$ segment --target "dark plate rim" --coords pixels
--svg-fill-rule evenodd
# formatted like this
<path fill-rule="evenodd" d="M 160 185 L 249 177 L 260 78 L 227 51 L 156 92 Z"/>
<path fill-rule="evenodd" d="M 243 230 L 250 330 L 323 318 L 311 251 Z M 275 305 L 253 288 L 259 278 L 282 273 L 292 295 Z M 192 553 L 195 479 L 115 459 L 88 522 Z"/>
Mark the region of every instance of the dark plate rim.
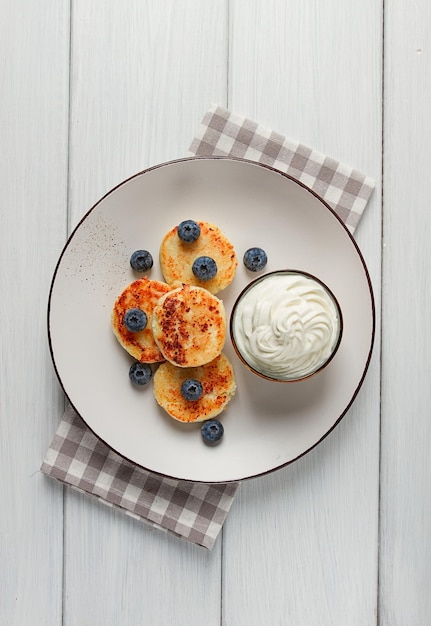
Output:
<path fill-rule="evenodd" d="M 369 368 L 375 341 L 376 329 L 376 314 L 374 293 L 369 272 L 363 256 L 355 239 L 344 223 L 331 206 L 313 190 L 303 183 L 292 176 L 269 165 L 251 160 L 232 156 L 190 156 L 166 161 L 149 167 L 134 174 L 117 184 L 101 197 L 81 218 L 68 237 L 55 266 L 49 290 L 47 312 L 47 326 L 49 350 L 56 375 L 63 392 L 71 406 L 93 434 L 111 450 L 129 462 L 145 470 L 160 476 L 176 480 L 199 483 L 216 484 L 233 483 L 265 476 L 294 463 L 306 455 L 319 445 L 337 426 L 349 410 L 356 398 L 361 388 Z M 56 277 L 65 253 L 81 225 L 101 202 L 118 189 L 132 180 L 160 168 L 191 161 L 219 161 L 219 160 L 245 163 L 274 172 L 298 185 L 317 199 L 327 208 L 336 219 L 344 230 L 354 247 L 362 265 L 367 281 L 371 300 L 372 328 L 370 346 L 363 373 L 359 381 L 350 401 L 331 427 L 324 433 L 322 437 L 296 457 L 262 472 L 240 478 L 215 480 L 210 483 L 206 481 L 175 476 L 156 471 L 137 462 L 127 457 L 106 441 L 90 426 L 74 405 L 66 390 L 55 361 L 54 350 L 51 333 L 50 320 L 51 303 Z"/>

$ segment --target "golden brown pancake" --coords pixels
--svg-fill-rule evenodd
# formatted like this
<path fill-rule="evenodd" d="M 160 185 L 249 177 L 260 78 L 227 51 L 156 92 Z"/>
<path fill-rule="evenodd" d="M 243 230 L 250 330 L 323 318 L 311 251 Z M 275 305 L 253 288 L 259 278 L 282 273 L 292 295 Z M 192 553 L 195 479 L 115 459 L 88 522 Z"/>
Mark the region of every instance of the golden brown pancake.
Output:
<path fill-rule="evenodd" d="M 170 286 L 165 283 L 143 277 L 135 281 L 126 287 L 116 300 L 111 317 L 113 331 L 119 342 L 129 354 L 142 363 L 149 363 L 162 362 L 164 358 L 154 340 L 151 327 L 152 314 L 155 305 L 164 294 L 171 290 Z M 146 313 L 148 321 L 145 329 L 138 332 L 130 332 L 123 323 L 123 319 L 127 310 L 132 308 L 140 308 Z"/>
<path fill-rule="evenodd" d="M 228 403 L 235 393 L 236 386 L 233 368 L 226 356 L 222 353 L 214 360 L 204 366 L 189 368 L 178 368 L 167 361 L 159 366 L 154 376 L 154 383 L 153 388 L 155 397 L 159 405 L 173 418 L 182 422 L 200 422 L 214 417 L 223 411 Z M 201 382 L 203 389 L 203 395 L 197 400 L 190 401 L 184 398 L 181 393 L 181 384 L 189 378 L 197 379 Z"/>
<path fill-rule="evenodd" d="M 201 221 L 196 221 L 201 230 L 199 238 L 193 243 L 184 243 L 178 236 L 178 227 L 176 226 L 164 236 L 160 249 L 160 264 L 165 281 L 172 285 L 175 281 L 200 286 L 215 294 L 229 285 L 233 280 L 238 263 L 236 253 L 233 246 L 217 226 Z M 199 280 L 193 273 L 192 268 L 193 263 L 199 256 L 209 256 L 217 263 L 217 273 L 215 277 L 208 281 Z"/>
<path fill-rule="evenodd" d="M 222 301 L 202 287 L 185 284 L 170 291 L 163 296 L 153 309 L 152 322 L 152 330 L 154 339 L 161 353 L 166 360 L 179 367 L 196 367 L 210 362 L 219 355 L 224 345 L 226 334 L 226 317 L 224 305 Z"/>

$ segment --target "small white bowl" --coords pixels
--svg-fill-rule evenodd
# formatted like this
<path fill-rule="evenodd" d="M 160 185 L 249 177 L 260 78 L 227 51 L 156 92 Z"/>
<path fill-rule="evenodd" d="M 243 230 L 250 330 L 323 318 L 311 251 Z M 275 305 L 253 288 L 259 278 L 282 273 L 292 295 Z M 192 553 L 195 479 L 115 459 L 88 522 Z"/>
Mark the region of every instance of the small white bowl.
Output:
<path fill-rule="evenodd" d="M 321 279 L 305 271 L 290 269 L 284 269 L 264 274 L 248 284 L 235 301 L 230 318 L 230 334 L 234 349 L 240 360 L 250 371 L 263 378 L 270 381 L 290 383 L 307 379 L 322 371 L 335 356 L 341 341 L 343 330 L 342 314 L 338 301 L 332 292 Z"/>

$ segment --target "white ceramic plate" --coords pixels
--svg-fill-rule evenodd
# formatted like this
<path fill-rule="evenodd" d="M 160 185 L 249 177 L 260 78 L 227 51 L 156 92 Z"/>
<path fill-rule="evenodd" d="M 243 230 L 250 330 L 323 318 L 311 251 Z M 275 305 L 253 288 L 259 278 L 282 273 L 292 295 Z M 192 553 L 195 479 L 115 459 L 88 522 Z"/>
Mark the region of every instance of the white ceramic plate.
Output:
<path fill-rule="evenodd" d="M 287 176 L 265 166 L 242 160 L 221 158 L 193 159 L 165 163 L 138 174 L 113 189 L 87 213 L 70 237 L 57 264 L 50 292 L 48 318 L 50 348 L 59 380 L 72 405 L 90 428 L 109 446 L 130 460 L 150 470 L 175 478 L 212 482 L 239 480 L 269 472 L 293 461 L 314 447 L 333 429 L 352 403 L 361 385 L 368 367 L 374 339 L 375 317 L 373 294 L 365 263 L 353 238 L 331 209 L 311 191 Z M 199 424 L 183 425 L 173 420 L 157 406 L 150 385 L 140 389 L 133 387 L 128 378 L 128 370 L 133 360 L 121 347 L 111 331 L 110 316 L 115 297 L 137 276 L 130 267 L 129 258 L 134 249 L 149 249 L 156 261 L 148 277 L 163 280 L 157 260 L 160 242 L 167 231 L 184 219 L 199 219 L 217 224 L 236 247 L 239 264 L 233 283 L 218 295 L 223 298 L 228 316 L 236 297 L 247 283 L 257 276 L 244 269 L 242 257 L 247 247 L 258 246 L 266 250 L 269 260 L 265 271 L 290 268 L 304 270 L 321 278 L 337 297 L 343 312 L 344 330 L 340 348 L 329 366 L 319 375 L 299 383 L 285 384 L 267 382 L 248 371 L 237 358 L 227 336 L 225 352 L 234 364 L 238 392 L 221 416 L 225 429 L 222 444 L 210 448 L 201 441 Z"/>

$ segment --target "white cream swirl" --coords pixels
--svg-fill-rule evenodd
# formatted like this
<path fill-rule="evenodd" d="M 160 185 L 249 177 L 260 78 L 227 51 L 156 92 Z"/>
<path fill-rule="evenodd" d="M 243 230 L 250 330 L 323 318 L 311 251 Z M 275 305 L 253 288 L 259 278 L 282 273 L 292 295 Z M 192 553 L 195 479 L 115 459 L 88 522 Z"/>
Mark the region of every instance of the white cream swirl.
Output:
<path fill-rule="evenodd" d="M 287 380 L 301 378 L 314 372 L 330 358 L 338 339 L 340 327 L 340 319 L 338 310 L 332 298 L 327 291 L 319 282 L 301 274 L 285 272 L 269 275 L 256 283 L 242 296 L 235 309 L 232 319 L 232 331 L 238 349 L 247 363 L 258 372 L 276 379 Z"/>

